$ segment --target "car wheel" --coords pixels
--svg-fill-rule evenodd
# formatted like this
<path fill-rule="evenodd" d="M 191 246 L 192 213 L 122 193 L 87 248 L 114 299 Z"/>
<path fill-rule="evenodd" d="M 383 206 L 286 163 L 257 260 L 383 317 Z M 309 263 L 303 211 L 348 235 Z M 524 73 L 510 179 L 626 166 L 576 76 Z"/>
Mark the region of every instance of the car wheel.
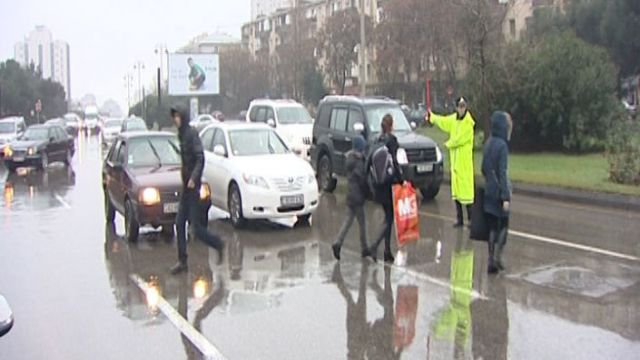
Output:
<path fill-rule="evenodd" d="M 173 224 L 171 225 L 163 225 L 161 231 L 162 235 L 166 236 L 168 238 L 173 238 L 173 237 L 175 233 L 175 228 Z"/>
<path fill-rule="evenodd" d="M 235 183 L 230 186 L 228 197 L 228 209 L 230 216 L 232 224 L 235 228 L 243 228 L 246 224 L 246 220 L 243 215 L 242 204 L 242 199 L 239 187 Z"/>
<path fill-rule="evenodd" d="M 66 166 L 70 166 L 71 164 L 72 155 L 70 150 L 69 149 L 66 153 L 64 161 L 64 163 Z"/>
<path fill-rule="evenodd" d="M 301 215 L 297 216 L 297 220 L 295 224 L 295 226 L 311 226 L 311 222 L 312 216 L 311 214 L 303 214 L 305 215 Z"/>
<path fill-rule="evenodd" d="M 105 215 L 106 220 L 108 223 L 112 223 L 114 221 L 115 217 L 115 209 L 108 195 L 108 193 L 105 189 L 104 193 L 104 197 Z"/>
<path fill-rule="evenodd" d="M 139 232 L 139 224 L 134 210 L 133 205 L 130 200 L 127 199 L 125 205 L 125 235 L 126 239 L 130 242 L 136 242 L 138 238 Z"/>
<path fill-rule="evenodd" d="M 38 166 L 38 169 L 41 170 L 45 170 L 47 169 L 49 165 L 49 161 L 48 156 L 46 152 L 43 152 L 41 156 L 40 162 Z"/>
<path fill-rule="evenodd" d="M 438 194 L 440 190 L 440 184 L 434 184 L 428 187 L 420 189 L 423 196 L 424 200 L 433 200 Z"/>
<path fill-rule="evenodd" d="M 318 183 L 321 191 L 332 193 L 335 189 L 337 185 L 337 180 L 333 176 L 333 171 L 331 161 L 328 155 L 325 154 L 321 156 L 318 167 Z"/>

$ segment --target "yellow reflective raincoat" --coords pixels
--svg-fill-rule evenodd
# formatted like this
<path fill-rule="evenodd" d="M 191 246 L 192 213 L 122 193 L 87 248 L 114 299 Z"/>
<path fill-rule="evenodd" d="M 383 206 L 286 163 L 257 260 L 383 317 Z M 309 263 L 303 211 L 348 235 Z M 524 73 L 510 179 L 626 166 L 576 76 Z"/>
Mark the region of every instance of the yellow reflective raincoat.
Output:
<path fill-rule="evenodd" d="M 470 112 L 468 110 L 462 120 L 457 119 L 457 113 L 446 116 L 442 116 L 431 113 L 430 116 L 431 122 L 436 125 L 443 131 L 449 135 L 449 139 L 444 145 L 449 149 L 451 173 L 451 190 L 453 199 L 464 205 L 473 204 L 474 200 L 474 165 L 473 160 L 474 132 L 475 122 Z"/>

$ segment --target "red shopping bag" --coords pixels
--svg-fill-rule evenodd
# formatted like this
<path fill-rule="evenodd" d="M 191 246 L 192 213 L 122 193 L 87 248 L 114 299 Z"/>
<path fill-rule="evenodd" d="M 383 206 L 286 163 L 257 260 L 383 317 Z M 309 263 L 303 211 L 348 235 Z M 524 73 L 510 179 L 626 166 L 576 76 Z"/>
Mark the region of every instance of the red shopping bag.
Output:
<path fill-rule="evenodd" d="M 412 184 L 407 182 L 407 183 L 400 185 L 394 185 L 393 188 L 394 213 L 397 233 L 398 245 L 400 247 L 410 242 L 418 240 L 420 236 L 419 231 L 419 218 L 416 191 Z"/>

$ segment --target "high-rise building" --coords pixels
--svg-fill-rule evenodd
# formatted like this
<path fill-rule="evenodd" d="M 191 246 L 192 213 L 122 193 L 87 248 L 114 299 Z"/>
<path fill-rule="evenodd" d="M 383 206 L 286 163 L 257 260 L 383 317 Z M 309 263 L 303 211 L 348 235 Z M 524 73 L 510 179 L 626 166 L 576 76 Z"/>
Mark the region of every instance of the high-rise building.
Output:
<path fill-rule="evenodd" d="M 293 6 L 296 0 L 251 0 L 251 15 L 252 21 L 262 16 L 268 16 L 274 13 L 280 9 L 285 9 L 289 8 Z"/>
<path fill-rule="evenodd" d="M 14 58 L 17 62 L 26 67 L 32 64 L 41 72 L 43 78 L 50 79 L 61 84 L 65 90 L 67 100 L 71 99 L 70 84 L 70 52 L 68 43 L 60 40 L 54 40 L 50 31 L 45 26 L 37 26 L 23 41 L 16 43 L 14 47 Z"/>

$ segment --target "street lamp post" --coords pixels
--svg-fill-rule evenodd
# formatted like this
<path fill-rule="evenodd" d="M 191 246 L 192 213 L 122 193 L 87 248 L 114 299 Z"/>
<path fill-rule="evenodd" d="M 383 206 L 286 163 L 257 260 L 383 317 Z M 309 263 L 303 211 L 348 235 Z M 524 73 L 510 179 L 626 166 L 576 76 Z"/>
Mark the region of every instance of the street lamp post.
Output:
<path fill-rule="evenodd" d="M 366 23 L 365 10 L 365 0 L 360 0 L 360 64 L 360 96 L 366 96 L 367 71 L 366 66 L 366 28 L 365 21 Z"/>
<path fill-rule="evenodd" d="M 141 73 L 145 68 L 144 62 L 138 61 L 134 64 L 134 70 L 137 70 L 138 76 L 138 103 L 141 103 L 142 109 L 142 113 L 144 113 L 144 109 L 143 94 L 142 90 L 143 86 L 141 82 Z"/>
<path fill-rule="evenodd" d="M 125 86 L 127 90 L 127 103 L 128 107 L 127 112 L 129 112 L 131 107 L 131 89 L 133 80 L 133 76 L 130 72 L 124 75 Z"/>
<path fill-rule="evenodd" d="M 154 52 L 159 55 L 160 61 L 160 65 L 157 72 L 157 81 L 158 103 L 158 107 L 160 107 L 161 103 L 162 86 L 163 74 L 164 73 L 163 68 L 163 60 L 164 56 L 168 54 L 168 50 L 165 44 L 160 44 L 156 46 Z"/>

